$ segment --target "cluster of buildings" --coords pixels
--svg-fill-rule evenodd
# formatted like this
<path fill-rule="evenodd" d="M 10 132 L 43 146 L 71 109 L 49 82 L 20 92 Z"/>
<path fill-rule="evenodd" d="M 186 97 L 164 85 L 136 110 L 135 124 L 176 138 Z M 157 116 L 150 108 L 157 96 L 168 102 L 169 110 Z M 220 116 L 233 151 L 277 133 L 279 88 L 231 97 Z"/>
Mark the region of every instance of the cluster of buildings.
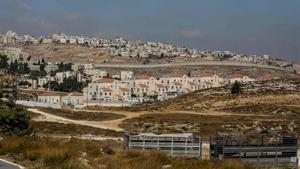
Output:
<path fill-rule="evenodd" d="M 46 62 L 43 60 L 44 71 L 48 74 L 42 77 L 34 78 L 24 75 L 21 80 L 27 82 L 21 87 L 37 89 L 40 91 L 45 91 L 38 96 L 38 101 L 44 103 L 50 104 L 83 105 L 93 104 L 97 105 L 107 103 L 121 103 L 118 105 L 131 105 L 153 100 L 164 100 L 197 90 L 223 86 L 237 81 L 243 83 L 259 80 L 242 75 L 238 74 L 227 77 L 222 77 L 217 74 L 212 74 L 205 71 L 197 75 L 189 76 L 185 74 L 175 73 L 168 75 L 155 76 L 143 75 L 136 75 L 131 71 L 122 71 L 116 74 L 95 68 L 93 64 L 86 64 L 72 63 L 71 71 L 59 70 L 59 63 L 53 62 Z M 53 34 L 48 37 L 36 37 L 25 35 L 19 36 L 14 32 L 10 31 L 0 37 L 0 43 L 26 43 L 30 44 L 43 43 L 70 44 L 104 48 L 109 54 L 114 55 L 132 57 L 140 57 L 144 58 L 151 57 L 173 57 L 177 56 L 200 57 L 203 55 L 210 55 L 220 59 L 232 56 L 231 59 L 237 59 L 246 58 L 250 62 L 255 62 L 262 61 L 258 58 L 263 58 L 263 62 L 271 58 L 267 56 L 259 57 L 250 56 L 246 57 L 226 51 L 222 52 L 218 51 L 206 52 L 191 49 L 183 48 L 173 45 L 154 42 L 129 41 L 122 38 L 118 38 L 114 40 L 107 40 L 77 36 L 67 36 L 63 33 L 57 34 Z M 33 60 L 27 53 L 22 51 L 22 49 L 13 47 L 0 47 L 0 54 L 7 55 L 10 62 L 16 61 L 27 63 L 28 67 L 31 71 L 39 71 L 41 67 L 41 61 Z M 73 78 L 88 85 L 80 92 L 70 93 L 53 92 L 47 91 L 49 87 L 50 82 L 54 81 L 60 84 L 67 78 Z"/>
<path fill-rule="evenodd" d="M 115 103 L 120 106 L 128 106 L 154 100 L 164 100 L 202 89 L 224 86 L 235 82 L 236 81 L 243 83 L 260 80 L 239 74 L 225 77 L 205 71 L 201 73 L 190 76 L 179 73 L 173 73 L 168 75 L 154 76 L 150 76 L 145 74 L 141 75 L 136 75 L 131 71 L 124 71 L 114 74 L 105 70 L 95 68 L 93 64 L 81 64 L 73 63 L 70 71 L 58 71 L 60 63 L 46 62 L 45 65 L 46 76 L 35 79 L 25 75 L 19 80 L 28 82 L 22 84 L 29 84 L 31 85 L 20 86 L 20 88 L 30 88 L 39 90 L 44 92 L 38 96 L 38 101 L 43 103 L 52 104 L 79 105 L 101 105 L 111 103 Z M 51 82 L 54 81 L 60 84 L 64 82 L 64 79 L 68 79 L 69 77 L 88 85 L 80 92 L 71 93 L 51 92 L 48 91 Z M 24 59 L 22 60 L 28 64 L 30 70 L 40 70 L 40 65 L 28 59 Z M 16 57 L 19 61 L 20 61 L 20 58 Z M 267 77 L 271 79 L 274 77 Z"/>
<path fill-rule="evenodd" d="M 157 42 L 130 41 L 123 38 L 119 37 L 113 40 L 102 39 L 96 38 L 91 38 L 83 36 L 68 36 L 63 33 L 53 34 L 47 37 L 39 36 L 41 37 L 36 37 L 27 35 L 23 35 L 19 36 L 16 32 L 9 31 L 5 34 L 0 36 L 0 43 L 16 43 L 39 44 L 39 43 L 46 44 L 52 44 L 50 43 L 60 44 L 81 45 L 89 47 L 96 47 L 101 48 L 106 51 L 109 55 L 113 56 L 146 58 L 153 57 L 157 58 L 168 57 L 179 57 L 202 58 L 207 58 L 215 60 L 229 60 L 240 61 L 249 63 L 264 64 L 283 67 L 287 66 L 291 66 L 291 64 L 285 61 L 271 58 L 267 55 L 260 56 L 254 55 L 249 55 L 239 54 L 228 51 L 200 51 L 196 49 L 191 49 L 183 47 L 180 47 L 176 45 Z"/>
<path fill-rule="evenodd" d="M 74 93 L 64 93 L 44 91 L 38 98 L 39 102 L 42 102 L 50 104 L 83 105 L 100 105 L 112 103 L 119 103 L 120 106 L 125 105 L 130 105 L 139 104 L 147 101 L 160 100 L 164 100 L 202 89 L 224 86 L 228 84 L 233 83 L 236 81 L 243 83 L 245 83 L 257 80 L 255 79 L 241 75 L 235 75 L 227 78 L 221 77 L 216 74 L 212 74 L 205 71 L 197 76 L 189 76 L 185 74 L 176 73 L 169 75 L 157 77 L 145 75 L 136 75 L 131 71 L 121 71 L 120 74 L 112 75 L 108 76 L 108 72 L 103 70 L 89 68 L 89 64 L 85 65 L 73 65 L 73 69 L 84 69 L 82 73 L 62 72 L 56 73 L 56 75 L 52 77 L 47 77 L 38 80 L 38 86 L 43 86 L 53 80 L 59 82 L 63 79 L 69 77 L 76 77 L 80 81 L 88 81 L 87 86 L 83 89 L 81 93 L 76 92 Z"/>

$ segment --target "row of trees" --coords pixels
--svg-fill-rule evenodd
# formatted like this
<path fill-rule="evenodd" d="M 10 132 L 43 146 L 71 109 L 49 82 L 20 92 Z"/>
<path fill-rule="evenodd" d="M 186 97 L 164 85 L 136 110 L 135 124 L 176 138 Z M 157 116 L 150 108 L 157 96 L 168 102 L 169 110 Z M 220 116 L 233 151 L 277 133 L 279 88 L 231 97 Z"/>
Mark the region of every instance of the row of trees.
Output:
<path fill-rule="evenodd" d="M 0 54 L 0 69 L 7 69 L 9 66 L 8 62 L 9 58 L 8 60 L 7 56 L 3 55 Z"/>
<path fill-rule="evenodd" d="M 27 63 L 20 62 L 19 63 L 16 59 L 15 62 L 10 63 L 9 68 L 8 66 L 8 70 L 7 68 L 9 74 L 16 75 L 29 74 L 30 72 L 30 70 Z"/>
<path fill-rule="evenodd" d="M 87 86 L 87 83 L 82 82 L 78 82 L 76 78 L 72 77 L 68 78 L 65 78 L 62 83 L 58 83 L 57 81 L 52 81 L 49 83 L 42 86 L 45 88 L 49 88 L 49 86 L 51 90 L 56 91 L 67 92 L 71 92 L 78 91 L 79 92 L 83 90 L 83 88 Z"/>
<path fill-rule="evenodd" d="M 28 63 L 16 60 L 13 63 L 12 61 L 9 65 L 9 60 L 7 56 L 5 55 L 0 55 L 0 69 L 4 69 L 6 70 L 8 74 L 14 75 L 18 75 L 29 74 L 32 79 L 36 79 L 40 77 L 46 76 L 47 74 L 45 70 L 46 64 L 44 59 L 38 62 L 39 67 L 40 66 L 39 70 L 35 70 L 31 71 L 29 68 Z"/>

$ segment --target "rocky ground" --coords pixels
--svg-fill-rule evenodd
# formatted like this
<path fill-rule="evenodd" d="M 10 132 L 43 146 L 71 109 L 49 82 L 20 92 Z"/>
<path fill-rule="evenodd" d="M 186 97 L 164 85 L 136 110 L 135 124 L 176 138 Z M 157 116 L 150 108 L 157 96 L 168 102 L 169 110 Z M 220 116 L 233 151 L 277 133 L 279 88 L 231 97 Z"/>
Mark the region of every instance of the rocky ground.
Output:
<path fill-rule="evenodd" d="M 230 95 L 230 86 L 214 89 L 205 90 L 196 92 L 163 102 L 159 102 L 147 107 L 140 107 L 144 111 L 160 111 L 162 114 L 153 113 L 130 119 L 124 121 L 122 125 L 127 131 L 136 132 L 153 132 L 157 133 L 172 132 L 191 132 L 206 136 L 213 133 L 220 132 L 258 133 L 272 133 L 284 131 L 300 134 L 300 121 L 299 117 L 300 113 L 300 79 L 291 79 L 287 80 L 283 80 L 260 82 L 256 82 L 242 86 L 242 93 L 238 95 Z M 192 112 L 196 112 L 193 114 L 187 114 L 184 112 Z M 169 112 L 164 114 L 163 112 Z"/>

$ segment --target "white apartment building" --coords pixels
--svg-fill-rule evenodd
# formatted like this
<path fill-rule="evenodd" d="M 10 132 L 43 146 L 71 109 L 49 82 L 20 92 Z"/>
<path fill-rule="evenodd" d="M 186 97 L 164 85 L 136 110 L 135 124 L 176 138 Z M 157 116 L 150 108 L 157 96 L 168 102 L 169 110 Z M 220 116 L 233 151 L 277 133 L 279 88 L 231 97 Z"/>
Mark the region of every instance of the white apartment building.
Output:
<path fill-rule="evenodd" d="M 99 80 L 88 84 L 88 87 L 84 89 L 84 93 L 87 93 L 88 95 L 88 99 L 91 100 L 110 101 L 130 101 L 131 99 L 131 90 L 130 90 L 127 82 L 125 82 L 108 78 L 103 78 Z"/>
<path fill-rule="evenodd" d="M 62 100 L 62 97 L 66 95 L 65 93 L 51 92 L 44 92 L 38 96 L 38 101 L 42 103 L 53 104 L 61 104 Z"/>
<path fill-rule="evenodd" d="M 120 102 L 124 102 L 131 103 L 136 100 L 140 102 L 146 101 L 150 99 L 157 98 L 160 100 L 164 100 L 170 98 L 175 97 L 181 94 L 196 91 L 202 89 L 224 86 L 230 82 L 234 82 L 236 81 L 243 82 L 247 82 L 255 80 L 245 76 L 235 76 L 229 80 L 222 78 L 215 74 L 214 75 L 206 72 L 201 73 L 199 76 L 192 77 L 186 76 L 188 75 L 175 74 L 168 76 L 156 77 L 145 75 L 141 75 L 131 78 L 132 72 L 125 72 L 121 73 L 122 80 L 120 80 L 109 78 L 101 78 L 90 83 L 88 85 L 83 91 L 83 93 L 72 93 L 68 95 L 64 96 L 61 102 L 65 104 L 74 105 L 83 104 L 87 102 L 91 103 Z M 48 96 L 43 96 L 38 99 L 46 100 L 53 99 Z M 45 80 L 38 83 L 45 83 L 48 79 L 42 79 Z M 58 99 L 55 95 L 53 102 Z"/>
<path fill-rule="evenodd" d="M 238 82 L 243 83 L 245 83 L 254 81 L 256 80 L 248 77 L 249 76 L 245 76 L 238 74 L 234 75 L 234 76 L 230 78 L 229 82 L 232 83 Z"/>
<path fill-rule="evenodd" d="M 134 78 L 134 74 L 133 71 L 121 71 L 121 80 L 125 80 L 132 79 Z"/>
<path fill-rule="evenodd" d="M 83 93 L 75 92 L 71 92 L 73 93 L 69 93 L 69 94 L 62 97 L 62 103 L 68 105 L 82 105 L 86 103 L 87 102 L 86 97 Z"/>

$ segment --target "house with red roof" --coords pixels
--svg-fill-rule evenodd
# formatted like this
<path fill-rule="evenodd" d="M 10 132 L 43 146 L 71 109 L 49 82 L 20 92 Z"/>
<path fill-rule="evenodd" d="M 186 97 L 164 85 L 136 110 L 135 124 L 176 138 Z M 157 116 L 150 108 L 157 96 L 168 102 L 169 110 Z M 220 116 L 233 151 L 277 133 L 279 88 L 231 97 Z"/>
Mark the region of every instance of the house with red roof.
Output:
<path fill-rule="evenodd" d="M 253 81 L 255 81 L 255 79 L 250 78 L 247 76 L 239 74 L 234 74 L 229 80 L 230 83 L 240 82 L 241 83 L 245 83 Z"/>
<path fill-rule="evenodd" d="M 38 102 L 50 104 L 61 104 L 62 102 L 62 98 L 63 96 L 67 96 L 68 93 L 58 92 L 48 91 L 47 91 L 40 93 L 38 96 Z"/>

